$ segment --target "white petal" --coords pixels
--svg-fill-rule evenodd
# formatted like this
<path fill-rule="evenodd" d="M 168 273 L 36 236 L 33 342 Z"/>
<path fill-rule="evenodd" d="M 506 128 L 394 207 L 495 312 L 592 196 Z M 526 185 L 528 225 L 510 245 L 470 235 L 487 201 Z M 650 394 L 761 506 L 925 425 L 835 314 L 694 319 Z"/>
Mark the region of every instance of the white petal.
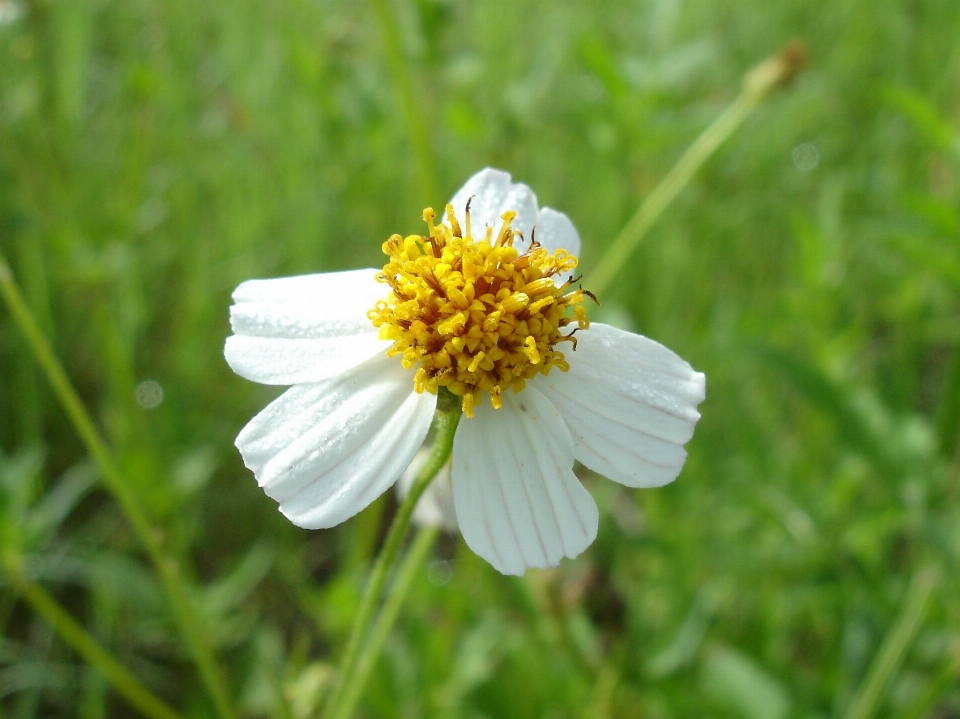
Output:
<path fill-rule="evenodd" d="M 452 533 L 456 532 L 458 528 L 453 500 L 450 474 L 451 466 L 449 460 L 439 471 L 418 501 L 412 518 L 414 523 L 419 526 L 438 527 Z M 431 447 L 423 447 L 417 453 L 410 465 L 400 478 L 396 485 L 397 494 L 400 501 L 406 497 L 420 470 L 431 455 Z"/>
<path fill-rule="evenodd" d="M 627 486 L 636 487 L 659 487 L 675 480 L 687 458 L 683 446 L 691 437 L 700 415 L 695 408 L 705 398 L 705 377 L 669 349 L 648 338 L 598 323 L 592 323 L 588 330 L 577 335 L 579 342 L 576 351 L 564 351 L 571 370 L 565 373 L 554 369 L 547 378 L 537 378 L 536 383 L 546 392 L 564 418 L 576 443 L 576 458 L 591 469 Z"/>
<path fill-rule="evenodd" d="M 455 193 L 450 202 L 454 208 L 459 223 L 465 228 L 465 208 L 470 199 L 472 233 L 475 238 L 482 238 L 486 226 L 490 225 L 496 238 L 502 224 L 501 217 L 506 210 L 513 210 L 518 213 L 511 226 L 522 232 L 525 239 L 529 242 L 530 232 L 538 218 L 538 208 L 536 195 L 527 185 L 520 183 L 511 183 L 511 177 L 509 173 L 491 168 L 485 168 L 469 178 L 463 187 Z"/>
<path fill-rule="evenodd" d="M 452 476 L 454 500 L 458 522 L 468 546 L 504 574 L 522 574 L 527 567 L 555 567 L 562 557 L 576 557 L 593 541 L 597 533 L 598 511 L 592 498 L 573 473 L 573 444 L 565 423 L 550 401 L 529 384 L 523 392 L 503 395 L 503 408 L 495 410 L 486 402 L 476 408 L 473 418 L 461 420 L 454 442 Z"/>
<path fill-rule="evenodd" d="M 541 209 L 536 221 L 535 232 L 535 238 L 550 254 L 559 249 L 564 249 L 570 255 L 579 256 L 581 248 L 581 240 L 575 227 L 567 215 L 551 208 L 546 207 Z"/>
<path fill-rule="evenodd" d="M 356 366 L 388 347 L 390 343 L 381 339 L 366 314 L 389 290 L 375 281 L 376 270 L 364 269 L 346 272 L 318 274 L 269 280 L 253 280 L 242 283 L 233 294 L 235 303 L 231 308 L 231 324 L 235 334 L 226 341 L 225 355 L 230 366 L 243 377 L 266 384 L 292 384 L 324 380 Z"/>
<path fill-rule="evenodd" d="M 239 285 L 232 295 L 235 303 L 231 310 L 231 324 L 235 334 L 264 337 L 303 338 L 329 338 L 375 331 L 366 315 L 376 302 L 389 294 L 389 287 L 375 280 L 378 269 L 361 269 L 350 271 L 307 275 L 275 279 L 247 281 Z"/>
<path fill-rule="evenodd" d="M 246 463 L 268 495 L 280 502 L 280 510 L 296 525 L 307 528 L 329 528 L 356 514 L 392 485 L 407 466 L 426 437 L 436 405 L 436 396 L 426 393 L 419 395 L 413 392 L 411 375 L 396 358 L 378 357 L 328 381 L 294 386 L 255 417 L 238 436 L 236 443 Z"/>
<path fill-rule="evenodd" d="M 319 340 L 302 340 L 232 336 L 227 339 L 225 347 L 225 356 L 229 365 L 240 376 L 259 383 L 275 385 L 287 385 L 321 381 L 349 370 L 383 351 L 385 347 L 376 334 Z"/>

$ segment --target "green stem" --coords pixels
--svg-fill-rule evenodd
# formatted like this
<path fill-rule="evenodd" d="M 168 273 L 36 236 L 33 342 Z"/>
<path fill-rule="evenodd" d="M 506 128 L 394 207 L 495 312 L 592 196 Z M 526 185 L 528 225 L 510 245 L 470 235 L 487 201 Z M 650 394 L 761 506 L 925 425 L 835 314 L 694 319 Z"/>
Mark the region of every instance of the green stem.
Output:
<path fill-rule="evenodd" d="M 37 361 L 87 449 L 99 468 L 103 483 L 116 500 L 157 571 L 171 608 L 203 681 L 212 698 L 221 719 L 232 719 L 233 714 L 212 655 L 195 620 L 196 614 L 175 559 L 166 555 L 162 547 L 159 530 L 153 527 L 139 504 L 131 483 L 123 475 L 50 345 L 26 303 L 2 252 L 0 252 L 0 292 L 14 320 L 26 338 Z"/>
<path fill-rule="evenodd" d="M 920 697 L 903 714 L 899 715 L 899 719 L 923 719 L 932 715 L 931 710 L 939 699 L 952 688 L 957 686 L 960 679 L 960 652 L 956 652 L 954 656 L 928 684 L 926 689 Z"/>
<path fill-rule="evenodd" d="M 775 87 L 785 84 L 798 72 L 805 59 L 805 51 L 800 44 L 794 42 L 775 56 L 760 63 L 746 75 L 741 93 L 727 108 L 694 142 L 681 157 L 678 162 L 647 197 L 608 248 L 584 285 L 597 294 L 603 292 L 651 227 L 704 163 L 762 102 Z"/>
<path fill-rule="evenodd" d="M 436 435 L 430 456 L 413 483 L 409 492 L 400 505 L 389 531 L 383 548 L 373 568 L 357 611 L 341 664 L 340 678 L 335 690 L 329 694 L 324 707 L 324 716 L 330 716 L 342 702 L 342 697 L 354 690 L 350 687 L 355 680 L 356 666 L 362 642 L 366 639 L 388 575 L 395 563 L 417 502 L 451 454 L 455 433 L 461 414 L 460 407 L 448 411 L 438 411 L 435 419 Z"/>
<path fill-rule="evenodd" d="M 12 585 L 39 615 L 43 617 L 74 650 L 103 675 L 119 694 L 144 715 L 156 719 L 183 719 L 180 715 L 146 688 L 121 664 L 110 654 L 47 592 L 40 586 L 23 575 L 20 557 L 5 551 L 2 558 L 2 566 Z"/>
<path fill-rule="evenodd" d="M 884 641 L 870 668 L 866 679 L 854 698 L 846 715 L 846 719 L 868 719 L 873 716 L 886 688 L 902 661 L 908 648 L 920 627 L 930 597 L 939 579 L 936 569 L 928 568 L 918 572 L 912 580 L 904 602 L 903 610 Z"/>
<path fill-rule="evenodd" d="M 586 714 L 589 719 L 607 719 L 613 715 L 612 706 L 615 693 L 620 680 L 619 670 L 614 662 L 608 660 L 603 662 L 598 672 L 594 686 L 589 707 Z"/>
<path fill-rule="evenodd" d="M 331 719 L 348 719 L 354 711 L 377 658 L 405 600 L 413 580 L 436 540 L 439 530 L 434 527 L 424 527 L 419 530 L 410 549 L 397 570 L 397 576 L 394 582 L 367 640 L 360 651 L 350 683 L 342 693 L 342 698 L 331 715 Z"/>
<path fill-rule="evenodd" d="M 425 206 L 436 202 L 439 195 L 435 175 L 435 166 L 426 119 L 428 115 L 422 104 L 417 101 L 417 93 L 412 72 L 401 43 L 401 33 L 389 0 L 370 0 L 380 25 L 383 36 L 387 58 L 398 92 L 409 141 L 413 149 L 417 165 L 418 182 L 422 201 Z"/>

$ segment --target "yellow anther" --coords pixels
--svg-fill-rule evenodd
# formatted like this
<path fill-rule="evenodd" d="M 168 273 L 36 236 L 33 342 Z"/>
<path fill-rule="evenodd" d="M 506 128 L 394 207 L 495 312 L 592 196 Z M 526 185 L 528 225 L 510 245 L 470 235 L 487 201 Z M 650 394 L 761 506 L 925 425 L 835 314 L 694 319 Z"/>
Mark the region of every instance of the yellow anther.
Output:
<path fill-rule="evenodd" d="M 536 339 L 532 336 L 527 336 L 524 342 L 524 354 L 527 356 L 531 363 L 535 365 L 540 363 L 541 359 L 539 351 L 538 353 Z"/>
<path fill-rule="evenodd" d="M 502 246 L 512 244 L 513 234 L 510 225 L 517 214 L 514 210 L 508 210 L 502 214 L 501 218 L 503 222 L 495 244 L 498 246 Z"/>
<path fill-rule="evenodd" d="M 574 309 L 574 314 L 577 321 L 578 327 L 581 329 L 589 329 L 589 320 L 587 317 L 585 309 L 581 306 L 576 306 Z"/>
<path fill-rule="evenodd" d="M 460 312 L 439 324 L 438 329 L 440 335 L 446 336 L 458 334 L 462 331 L 466 324 L 467 318 L 464 313 Z"/>
<path fill-rule="evenodd" d="M 503 403 L 501 393 L 501 389 L 499 385 L 495 385 L 490 391 L 491 397 L 491 405 L 496 409 L 501 409 Z"/>
<path fill-rule="evenodd" d="M 521 293 L 512 294 L 504 299 L 501 304 L 503 312 L 514 314 L 527 306 L 529 302 L 529 298 L 527 294 Z"/>
<path fill-rule="evenodd" d="M 395 258 L 398 257 L 403 248 L 403 238 L 398 234 L 393 234 L 382 246 L 383 253 Z"/>
<path fill-rule="evenodd" d="M 555 298 L 549 295 L 548 297 L 544 297 L 538 300 L 529 306 L 528 311 L 531 315 L 540 312 L 544 308 L 555 302 Z"/>
<path fill-rule="evenodd" d="M 434 227 L 433 222 L 436 218 L 436 214 L 432 207 L 425 208 L 422 214 L 423 219 L 427 224 L 431 235 L 435 234 L 434 233 Z"/>
<path fill-rule="evenodd" d="M 463 235 L 452 205 L 448 203 L 445 209 L 446 218 L 452 230 L 453 235 L 456 237 L 463 237 Z"/>
<path fill-rule="evenodd" d="M 462 403 L 462 407 L 464 414 L 467 418 L 473 418 L 474 397 L 473 393 L 467 392 L 463 397 Z"/>
<path fill-rule="evenodd" d="M 492 333 L 498 329 L 500 318 L 503 313 L 502 309 L 498 309 L 486 316 L 481 327 L 484 333 Z"/>
<path fill-rule="evenodd" d="M 486 356 L 484 352 L 481 351 L 476 355 L 470 363 L 468 367 L 468 372 L 475 372 L 483 359 Z"/>
<path fill-rule="evenodd" d="M 464 293 L 464 292 L 454 287 L 448 287 L 446 291 L 447 297 L 461 310 L 466 310 L 470 305 L 470 301 Z"/>
<path fill-rule="evenodd" d="M 538 295 L 552 290 L 556 287 L 553 279 L 549 277 L 545 277 L 529 283 L 523 287 L 523 291 L 530 295 Z"/>

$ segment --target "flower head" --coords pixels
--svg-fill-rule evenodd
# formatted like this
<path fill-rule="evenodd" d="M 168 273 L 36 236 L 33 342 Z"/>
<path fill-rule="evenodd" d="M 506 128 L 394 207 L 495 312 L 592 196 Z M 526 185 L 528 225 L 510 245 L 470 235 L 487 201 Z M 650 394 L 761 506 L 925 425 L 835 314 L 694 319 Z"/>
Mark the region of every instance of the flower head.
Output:
<path fill-rule="evenodd" d="M 655 487 L 671 482 L 681 470 L 704 393 L 704 377 L 671 351 L 650 339 L 587 320 L 581 304 L 588 294 L 573 276 L 581 241 L 569 218 L 553 209 L 539 209 L 534 193 L 502 171 L 486 169 L 473 176 L 448 204 L 441 223 L 426 209 L 427 234 L 391 237 L 382 245 L 388 260 L 384 268 L 245 282 L 235 290 L 225 357 L 236 372 L 254 381 L 293 386 L 253 419 L 236 439 L 245 463 L 290 521 L 307 528 L 331 527 L 356 514 L 397 481 L 414 458 L 429 430 L 441 387 L 461 398 L 464 415 L 454 439 L 451 478 L 456 518 L 468 546 L 504 573 L 519 574 L 529 567 L 555 566 L 562 557 L 575 557 L 595 539 L 598 520 L 596 504 L 573 473 L 574 460 L 628 487 Z"/>
<path fill-rule="evenodd" d="M 517 212 L 506 210 L 496 238 L 487 224 L 479 240 L 473 237 L 469 199 L 464 210 L 466 229 L 461 229 L 452 204 L 447 206 L 448 225 L 434 226 L 432 209 L 423 214 L 429 230 L 429 236 L 392 236 L 382 247 L 390 259 L 377 280 L 390 286 L 391 293 L 367 314 L 383 338 L 395 342 L 386 355 L 401 357 L 404 368 L 415 369 L 415 391 L 436 393 L 441 385 L 463 399 L 463 411 L 469 419 L 483 392 L 489 393 L 493 407 L 502 407 L 501 393 L 506 389 L 522 390 L 527 380 L 552 368 L 569 369 L 562 352 L 555 348 L 561 342 L 577 343 L 574 337 L 561 331 L 573 321 L 583 330 L 590 325 L 582 308 L 583 290 L 572 289 L 573 277 L 558 285 L 555 279 L 576 268 L 577 259 L 561 248 L 549 253 L 532 238 L 522 253 L 513 245 L 522 239 L 521 231 L 510 228 Z M 568 316 L 568 308 L 574 308 L 574 317 Z"/>

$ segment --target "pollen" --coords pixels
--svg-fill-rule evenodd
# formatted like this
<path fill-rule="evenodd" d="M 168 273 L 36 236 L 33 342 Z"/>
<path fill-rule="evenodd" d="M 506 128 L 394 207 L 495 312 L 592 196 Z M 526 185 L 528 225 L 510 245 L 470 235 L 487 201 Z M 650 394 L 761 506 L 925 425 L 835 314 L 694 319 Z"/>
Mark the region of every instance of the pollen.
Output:
<path fill-rule="evenodd" d="M 462 229 L 450 204 L 446 206 L 446 223 L 435 224 L 436 214 L 428 207 L 423 214 L 429 234 L 408 236 L 392 235 L 382 246 L 389 260 L 376 278 L 392 290 L 367 314 L 384 339 L 394 342 L 386 354 L 399 357 L 404 367 L 413 370 L 414 391 L 436 393 L 441 386 L 460 397 L 464 414 L 469 418 L 486 392 L 494 409 L 501 407 L 504 390 L 522 391 L 527 380 L 555 369 L 566 371 L 570 368 L 558 344 L 568 341 L 575 350 L 574 332 L 590 327 L 582 303 L 591 294 L 574 285 L 577 258 L 561 249 L 550 253 L 536 242 L 534 229 L 529 248 L 521 253 L 514 245 L 521 234 L 510 227 L 517 214 L 511 210 L 502 214 L 502 227 L 495 237 L 488 226 L 480 237 L 473 237 L 468 203 Z"/>

